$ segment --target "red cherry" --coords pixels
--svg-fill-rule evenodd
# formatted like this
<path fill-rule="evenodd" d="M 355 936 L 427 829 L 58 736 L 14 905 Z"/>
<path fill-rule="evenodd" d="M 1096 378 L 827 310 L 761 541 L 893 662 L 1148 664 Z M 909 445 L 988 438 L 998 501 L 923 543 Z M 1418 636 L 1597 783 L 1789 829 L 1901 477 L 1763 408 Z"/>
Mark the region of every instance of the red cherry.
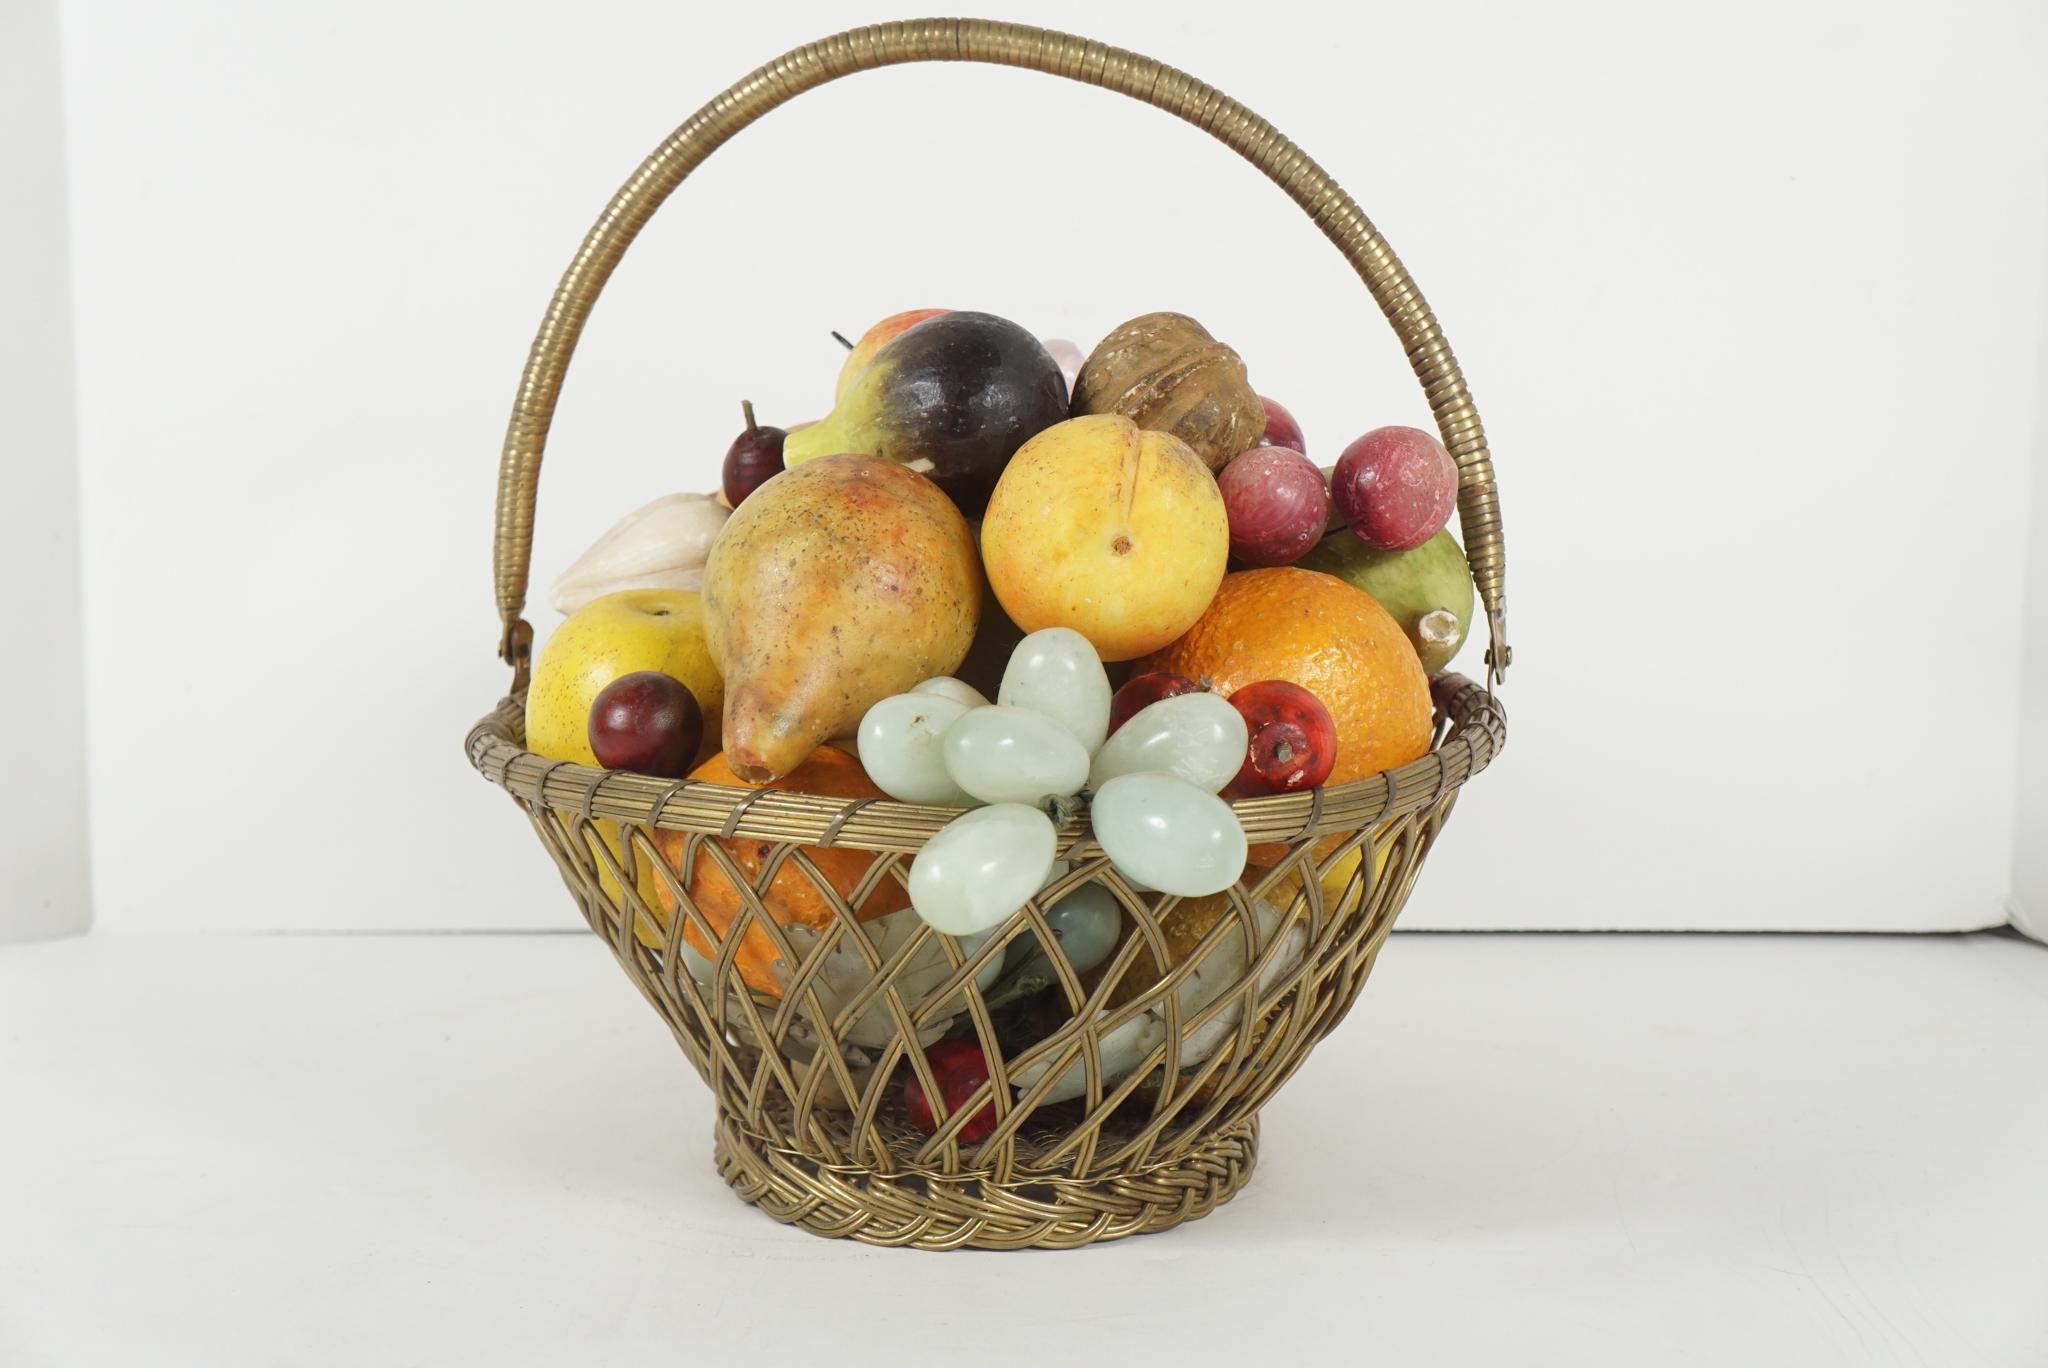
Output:
<path fill-rule="evenodd" d="M 1127 721 L 1146 706 L 1166 698 L 1199 691 L 1201 686 L 1185 676 L 1172 671 L 1157 671 L 1132 677 L 1116 691 L 1112 698 L 1107 732 L 1112 735 Z"/>
<path fill-rule="evenodd" d="M 787 434 L 784 429 L 756 424 L 751 401 L 742 401 L 747 427 L 732 443 L 724 459 L 722 470 L 722 491 L 729 506 L 736 509 L 754 490 L 784 469 L 784 444 Z"/>
<path fill-rule="evenodd" d="M 1334 721 L 1322 703 L 1308 690 L 1287 681 L 1269 680 L 1248 685 L 1231 695 L 1229 701 L 1246 720 L 1249 735 L 1247 758 L 1226 792 L 1236 797 L 1255 797 L 1309 790 L 1323 784 L 1332 772 L 1338 751 Z"/>
<path fill-rule="evenodd" d="M 1272 399 L 1260 396 L 1266 415 L 1266 424 L 1260 445 L 1288 448 L 1306 455 L 1305 441 L 1299 424 L 1285 407 Z"/>
<path fill-rule="evenodd" d="M 926 1057 L 949 1115 L 959 1109 L 973 1093 L 990 1079 L 990 1069 L 979 1045 L 970 1040 L 957 1039 L 938 1042 L 926 1050 Z M 927 1134 L 935 1134 L 939 1126 L 917 1075 L 913 1070 L 904 1084 L 903 1102 L 912 1124 Z M 982 1141 L 996 1126 L 996 1116 L 992 1101 L 958 1129 L 957 1140 L 964 1145 Z"/>
<path fill-rule="evenodd" d="M 608 769 L 627 770 L 659 777 L 680 778 L 689 772 L 703 739 L 703 721 L 699 704 L 686 686 L 658 670 L 626 674 L 605 687 L 594 700 L 587 726 L 588 741 L 599 764 Z"/>
<path fill-rule="evenodd" d="M 1332 501 L 1351 529 L 1364 543 L 1380 551 L 1413 550 L 1443 530 L 1456 506 L 1459 476 L 1455 461 L 1436 437 L 1412 427 L 1392 426 L 1371 430 L 1348 446 L 1335 467 L 1331 481 Z"/>

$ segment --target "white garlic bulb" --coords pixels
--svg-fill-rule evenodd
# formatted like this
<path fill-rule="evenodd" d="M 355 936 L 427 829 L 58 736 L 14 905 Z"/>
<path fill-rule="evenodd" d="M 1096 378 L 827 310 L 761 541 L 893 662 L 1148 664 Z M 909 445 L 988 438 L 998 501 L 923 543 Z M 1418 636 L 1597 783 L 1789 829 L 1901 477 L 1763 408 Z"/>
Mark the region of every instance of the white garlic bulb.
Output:
<path fill-rule="evenodd" d="M 843 934 L 811 981 L 827 1014 L 835 1015 L 868 988 L 877 974 L 865 954 Z M 953 965 L 937 935 L 932 935 L 895 971 L 891 981 L 907 1007 L 916 1008 L 955 973 Z M 914 910 L 904 909 L 862 925 L 882 962 L 888 964 L 923 926 Z M 878 995 L 842 1036 L 851 1045 L 880 1048 L 894 1038 L 898 1027 L 886 997 Z M 919 1043 L 927 1046 L 947 1034 L 957 1013 L 967 1009 L 964 995 L 948 1004 L 946 1014 L 927 1022 L 919 1032 Z M 808 957 L 821 935 L 817 930 L 793 924 L 783 929 L 800 957 Z M 1007 950 L 992 955 L 976 976 L 976 987 L 986 992 L 1001 974 Z M 985 935 L 961 938 L 960 953 L 970 958 L 989 937 Z M 778 979 L 786 982 L 791 974 L 779 960 L 773 969 Z M 809 1012 L 808 997 L 799 1003 L 800 1012 Z"/>
<path fill-rule="evenodd" d="M 731 512 L 709 495 L 671 494 L 654 500 L 620 520 L 585 551 L 555 580 L 550 597 L 557 612 L 567 615 L 597 597 L 624 590 L 648 588 L 699 590 L 710 548 Z"/>

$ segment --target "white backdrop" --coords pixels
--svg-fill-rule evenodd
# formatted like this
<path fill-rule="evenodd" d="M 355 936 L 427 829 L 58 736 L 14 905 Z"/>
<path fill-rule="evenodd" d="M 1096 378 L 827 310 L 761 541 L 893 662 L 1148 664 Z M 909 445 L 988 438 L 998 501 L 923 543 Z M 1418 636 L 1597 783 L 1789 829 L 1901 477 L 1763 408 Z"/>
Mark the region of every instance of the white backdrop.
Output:
<path fill-rule="evenodd" d="M 1263 7 L 990 2 L 985 9 L 1133 45 L 1218 83 L 1293 134 L 1356 194 L 1416 272 L 1466 365 L 1499 456 L 1511 556 L 1512 744 L 1459 808 L 1407 926 L 1965 928 L 2000 921 L 2012 874 L 2020 598 L 2048 195 L 2044 14 L 2033 4 L 1485 5 Z M 651 3 L 262 5 L 254 0 L 68 0 L 63 11 L 75 236 L 96 898 L 109 928 L 566 926 L 574 912 L 514 808 L 466 770 L 459 738 L 501 690 L 487 560 L 495 449 L 532 327 L 584 228 L 642 154 L 702 100 L 780 49 L 892 11 L 872 4 L 724 8 Z M 985 308 L 1087 344 L 1122 317 L 1158 307 L 1191 311 L 1246 354 L 1259 387 L 1293 406 L 1323 460 L 1368 426 L 1426 420 L 1426 408 L 1365 292 L 1293 206 L 1219 146 L 1152 109 L 1027 72 L 925 67 L 865 75 L 815 92 L 745 133 L 685 186 L 617 274 L 571 375 L 541 493 L 538 586 L 616 516 L 659 492 L 708 487 L 745 395 L 773 422 L 818 416 L 840 356 L 825 334 L 920 304 Z"/>
<path fill-rule="evenodd" d="M 79 564 L 78 479 L 74 445 L 71 319 L 56 0 L 16 0 L 0 7 L 0 181 L 7 199 L 0 215 L 0 296 L 8 302 L 5 325 L 0 327 L 0 571 L 9 617 L 0 659 L 0 717 L 6 717 L 6 778 L 0 782 L 0 942 L 83 931 L 89 924 L 87 831 Z"/>
<path fill-rule="evenodd" d="M 2037 939 L 2048 941 L 2048 283 L 2044 283 L 2042 310 L 2042 349 L 2037 387 L 2037 412 L 2034 437 L 2025 637 L 2018 754 L 2021 760 L 2016 798 L 2012 920 L 2015 925 Z"/>

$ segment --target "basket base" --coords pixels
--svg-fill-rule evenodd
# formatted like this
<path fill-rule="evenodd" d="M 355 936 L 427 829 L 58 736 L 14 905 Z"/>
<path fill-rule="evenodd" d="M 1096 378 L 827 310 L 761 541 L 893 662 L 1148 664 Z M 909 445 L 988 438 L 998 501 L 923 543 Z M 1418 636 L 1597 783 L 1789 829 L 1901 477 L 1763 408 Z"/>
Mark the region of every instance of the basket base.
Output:
<path fill-rule="evenodd" d="M 1105 1172 L 1085 1179 L 1041 1178 L 998 1183 L 973 1174 L 889 1173 L 819 1164 L 816 1160 L 764 1142 L 721 1112 L 716 1129 L 715 1159 L 724 1178 L 739 1196 L 779 1220 L 825 1237 L 849 1238 L 876 1245 L 925 1249 L 1068 1249 L 1133 1235 L 1163 1231 L 1205 1215 L 1231 1198 L 1249 1178 L 1257 1155 L 1257 1119 L 1207 1139 L 1194 1150 L 1158 1165 L 1122 1172 Z"/>

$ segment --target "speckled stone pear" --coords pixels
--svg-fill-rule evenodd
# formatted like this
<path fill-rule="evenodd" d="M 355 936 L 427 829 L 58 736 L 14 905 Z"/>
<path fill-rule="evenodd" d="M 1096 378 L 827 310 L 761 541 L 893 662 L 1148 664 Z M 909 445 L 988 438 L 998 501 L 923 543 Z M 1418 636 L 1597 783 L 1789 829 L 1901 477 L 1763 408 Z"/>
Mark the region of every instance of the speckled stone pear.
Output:
<path fill-rule="evenodd" d="M 743 781 L 758 784 L 788 773 L 828 738 L 850 735 L 873 704 L 955 669 L 967 653 L 979 618 L 982 582 L 973 536 L 957 508 L 929 480 L 884 460 L 840 454 L 784 471 L 758 488 L 725 523 L 706 564 L 703 594 L 709 650 L 725 682 L 724 739 L 728 764 Z"/>

